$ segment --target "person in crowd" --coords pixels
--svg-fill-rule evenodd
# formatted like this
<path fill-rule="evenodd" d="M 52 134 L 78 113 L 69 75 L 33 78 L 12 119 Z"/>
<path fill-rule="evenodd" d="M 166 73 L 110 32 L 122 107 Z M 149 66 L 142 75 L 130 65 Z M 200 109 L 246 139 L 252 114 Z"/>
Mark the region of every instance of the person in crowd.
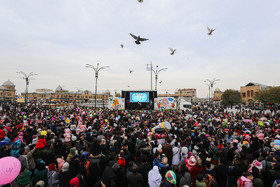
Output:
<path fill-rule="evenodd" d="M 246 172 L 238 179 L 237 184 L 238 187 L 253 187 L 253 181 L 252 183 L 253 179 L 253 174 L 250 172 Z"/>
<path fill-rule="evenodd" d="M 56 168 L 55 164 L 49 164 L 48 169 L 47 175 L 48 181 L 48 187 L 56 187 L 59 182 L 58 175 L 56 171 Z"/>
<path fill-rule="evenodd" d="M 153 169 L 149 171 L 148 176 L 148 183 L 150 187 L 156 187 L 160 186 L 162 181 L 162 177 L 159 171 L 159 167 L 155 165 L 154 167 L 153 165 Z"/>
<path fill-rule="evenodd" d="M 59 180 L 59 185 L 62 187 L 70 187 L 70 183 L 69 185 L 70 180 L 74 177 L 70 169 L 70 166 L 68 162 L 65 162 L 62 167 L 60 172 L 58 176 Z"/>
<path fill-rule="evenodd" d="M 31 178 L 32 172 L 28 170 L 25 166 L 22 165 L 20 172 L 21 173 L 17 176 L 16 181 L 16 182 L 20 187 L 24 187 L 27 186 L 31 184 Z"/>
<path fill-rule="evenodd" d="M 35 170 L 34 171 L 34 179 L 35 177 L 34 182 L 37 183 L 38 181 L 42 181 L 40 180 L 44 181 L 44 183 L 45 187 L 48 185 L 48 174 L 47 176 L 48 171 L 45 166 L 45 162 L 42 160 L 38 160 L 37 162 L 37 166 Z"/>

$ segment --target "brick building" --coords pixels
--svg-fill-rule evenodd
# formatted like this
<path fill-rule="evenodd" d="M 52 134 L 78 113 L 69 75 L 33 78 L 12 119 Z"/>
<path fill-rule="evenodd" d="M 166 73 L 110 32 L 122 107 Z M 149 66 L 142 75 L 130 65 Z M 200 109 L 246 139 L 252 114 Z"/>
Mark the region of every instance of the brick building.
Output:
<path fill-rule="evenodd" d="M 15 101 L 16 99 L 16 94 L 15 85 L 9 80 L 5 82 L 0 86 L 0 101 Z"/>
<path fill-rule="evenodd" d="M 247 105 L 250 103 L 251 103 L 255 102 L 254 96 L 260 91 L 264 89 L 270 88 L 269 87 L 269 86 L 257 83 L 250 82 L 250 83 L 246 84 L 248 85 L 242 86 L 240 88 L 240 92 L 242 101 Z"/>

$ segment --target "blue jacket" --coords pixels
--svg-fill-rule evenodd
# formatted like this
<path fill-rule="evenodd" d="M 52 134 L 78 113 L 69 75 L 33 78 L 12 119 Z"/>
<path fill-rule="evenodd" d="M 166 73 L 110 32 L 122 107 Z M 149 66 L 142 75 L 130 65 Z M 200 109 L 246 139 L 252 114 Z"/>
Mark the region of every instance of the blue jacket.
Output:
<path fill-rule="evenodd" d="M 167 166 L 161 163 L 161 159 L 159 158 L 155 158 L 153 161 L 153 166 L 157 166 L 161 168 L 165 168 Z"/>

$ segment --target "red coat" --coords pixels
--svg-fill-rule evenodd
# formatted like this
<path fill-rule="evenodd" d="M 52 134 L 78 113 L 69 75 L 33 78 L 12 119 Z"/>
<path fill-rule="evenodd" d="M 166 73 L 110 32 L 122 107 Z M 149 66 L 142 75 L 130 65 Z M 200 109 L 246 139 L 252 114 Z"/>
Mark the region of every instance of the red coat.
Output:
<path fill-rule="evenodd" d="M 0 129 L 0 138 L 4 138 L 5 136 L 6 135 L 4 130 L 2 129 Z"/>
<path fill-rule="evenodd" d="M 197 163 L 195 166 L 191 168 L 190 172 L 192 179 L 193 184 L 195 184 L 198 173 L 199 175 L 203 170 L 203 166 L 199 166 Z"/>
<path fill-rule="evenodd" d="M 38 142 L 35 147 L 37 149 L 43 148 L 47 145 L 46 140 L 47 139 L 38 139 Z"/>

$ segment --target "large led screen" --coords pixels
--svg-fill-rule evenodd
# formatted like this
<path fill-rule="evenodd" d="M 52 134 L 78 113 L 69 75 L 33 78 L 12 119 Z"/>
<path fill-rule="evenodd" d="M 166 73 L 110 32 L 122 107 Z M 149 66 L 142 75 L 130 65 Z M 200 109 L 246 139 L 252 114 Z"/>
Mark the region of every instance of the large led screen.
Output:
<path fill-rule="evenodd" d="M 140 102 L 144 102 L 148 103 L 149 101 L 149 92 L 130 92 L 130 101 L 131 103 Z"/>

